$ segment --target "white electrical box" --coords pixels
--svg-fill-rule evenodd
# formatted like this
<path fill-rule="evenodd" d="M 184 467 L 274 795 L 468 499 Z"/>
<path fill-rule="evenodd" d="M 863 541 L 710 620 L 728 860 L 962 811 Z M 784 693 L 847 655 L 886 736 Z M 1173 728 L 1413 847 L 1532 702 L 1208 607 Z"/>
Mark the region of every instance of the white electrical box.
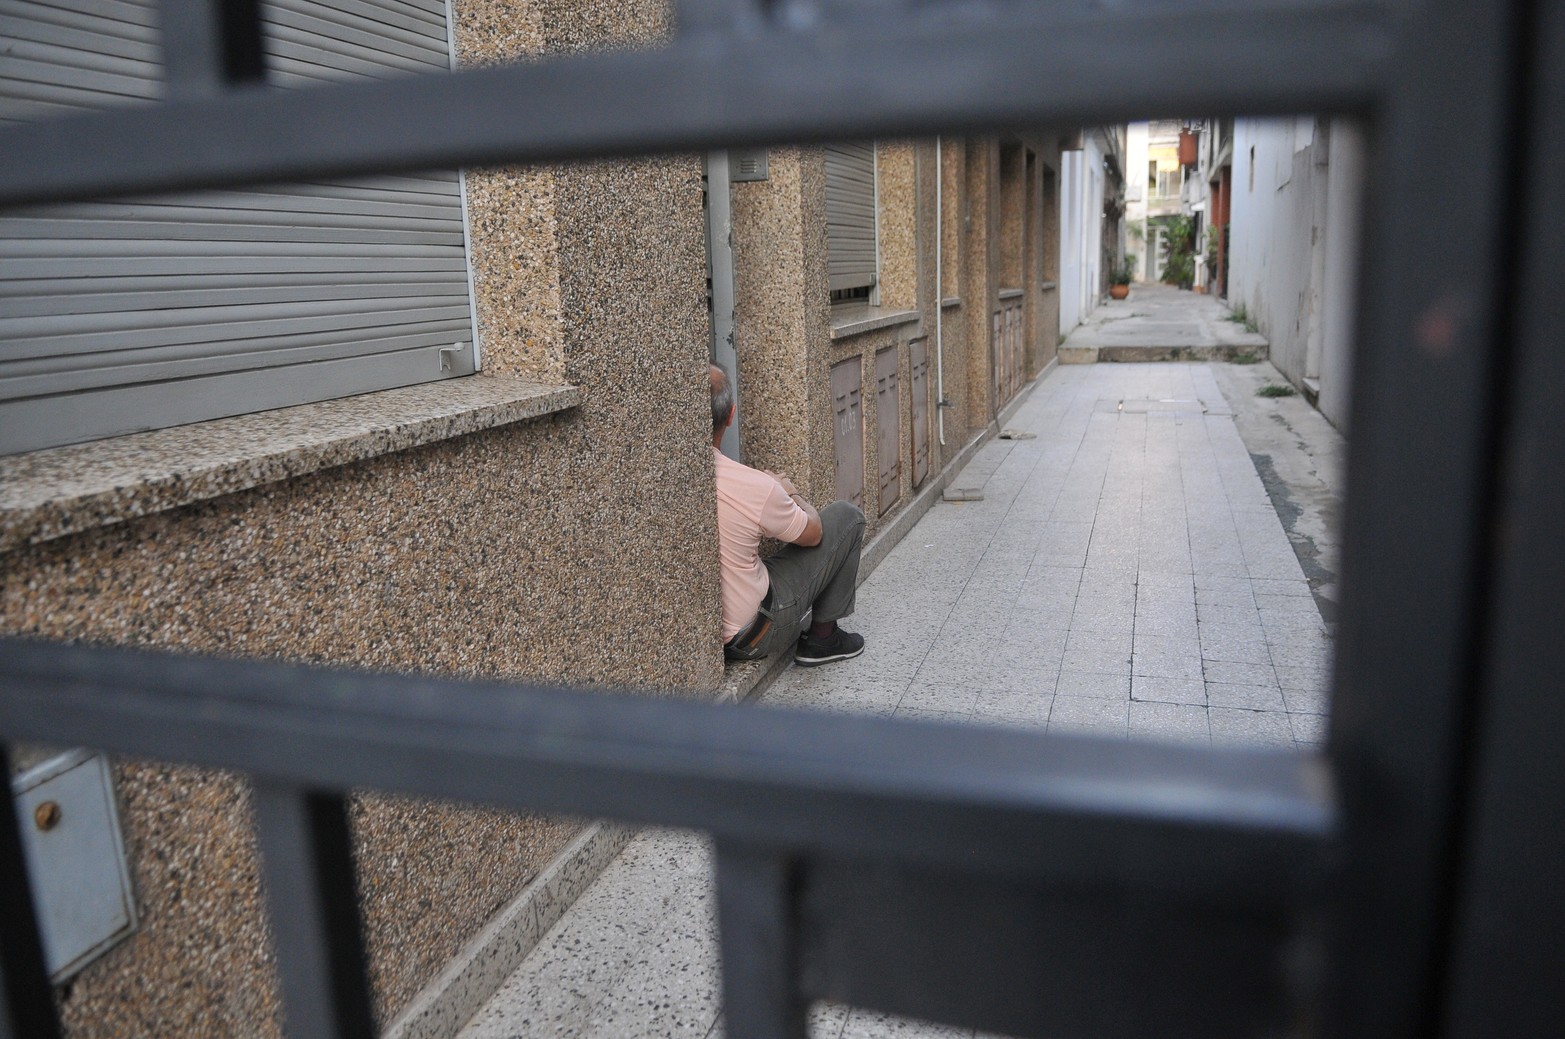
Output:
<path fill-rule="evenodd" d="M 62 983 L 136 929 L 136 915 L 109 767 L 104 755 L 81 749 L 61 753 L 13 778 L 13 792 L 45 957 L 52 981 Z"/>

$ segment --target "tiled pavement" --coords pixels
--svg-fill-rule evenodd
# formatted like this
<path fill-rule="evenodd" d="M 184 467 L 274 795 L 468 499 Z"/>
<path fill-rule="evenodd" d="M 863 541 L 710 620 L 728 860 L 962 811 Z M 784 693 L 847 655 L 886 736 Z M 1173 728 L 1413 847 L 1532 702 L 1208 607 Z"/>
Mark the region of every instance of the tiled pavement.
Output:
<path fill-rule="evenodd" d="M 1244 745 L 1313 745 L 1323 740 L 1331 640 L 1284 531 L 1208 366 L 1196 364 L 1103 364 L 1061 367 L 1040 383 L 1010 425 L 1036 438 L 991 441 L 952 485 L 982 491 L 982 501 L 936 504 L 862 585 L 850 627 L 866 635 L 867 652 L 855 661 L 785 672 L 765 697 L 766 704 L 1137 739 Z M 461 1033 L 463 1039 L 533 1036 L 705 1036 L 720 1033 L 709 855 L 702 837 L 663 831 L 640 835 Z M 972 1035 L 841 1007 L 817 1007 L 811 1034 L 839 1039 Z"/>

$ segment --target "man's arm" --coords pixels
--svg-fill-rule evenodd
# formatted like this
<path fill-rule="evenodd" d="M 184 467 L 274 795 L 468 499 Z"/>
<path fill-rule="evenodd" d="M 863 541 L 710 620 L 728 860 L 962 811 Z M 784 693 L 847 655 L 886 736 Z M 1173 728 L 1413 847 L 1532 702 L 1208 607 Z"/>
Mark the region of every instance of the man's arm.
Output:
<path fill-rule="evenodd" d="M 781 485 L 783 489 L 807 516 L 807 523 L 804 529 L 792 543 L 804 547 L 813 547 L 820 544 L 822 537 L 822 524 L 817 510 L 798 490 L 791 480 L 784 476 L 767 471 Z"/>

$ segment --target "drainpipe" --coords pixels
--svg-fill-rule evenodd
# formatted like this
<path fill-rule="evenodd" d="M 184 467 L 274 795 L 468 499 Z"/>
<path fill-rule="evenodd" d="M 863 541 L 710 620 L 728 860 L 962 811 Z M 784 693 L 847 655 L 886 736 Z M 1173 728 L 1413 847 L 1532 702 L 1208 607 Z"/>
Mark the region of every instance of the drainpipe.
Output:
<path fill-rule="evenodd" d="M 712 299 L 711 332 L 712 336 L 711 355 L 714 363 L 728 373 L 736 401 L 735 418 L 726 431 L 720 446 L 721 452 L 736 461 L 741 461 L 738 367 L 734 333 L 735 296 L 731 228 L 731 187 L 729 153 L 725 150 L 709 152 L 706 157 L 707 185 L 707 204 L 706 240 Z"/>
<path fill-rule="evenodd" d="M 937 135 L 936 144 L 936 241 L 935 245 L 936 307 L 937 426 L 939 443 L 943 448 L 946 444 L 943 419 L 944 411 L 947 406 L 943 388 L 943 278 L 942 257 L 943 235 L 943 197 L 942 182 L 943 172 L 942 139 Z"/>

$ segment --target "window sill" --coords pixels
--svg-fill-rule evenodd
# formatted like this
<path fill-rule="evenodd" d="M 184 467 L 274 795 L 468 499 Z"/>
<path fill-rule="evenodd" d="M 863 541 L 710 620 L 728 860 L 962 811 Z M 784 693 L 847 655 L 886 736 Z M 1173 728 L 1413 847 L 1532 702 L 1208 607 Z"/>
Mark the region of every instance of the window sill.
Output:
<path fill-rule="evenodd" d="M 561 411 L 580 404 L 579 389 L 566 385 L 545 385 L 507 376 L 469 376 L 0 458 L 0 552 L 338 466 Z"/>
<path fill-rule="evenodd" d="M 943 298 L 941 302 L 942 309 L 949 309 L 961 306 L 961 297 L 957 296 Z"/>
<path fill-rule="evenodd" d="M 1000 289 L 998 293 L 998 298 L 1003 301 L 1022 298 L 1025 294 L 1024 290 L 1019 288 Z"/>
<path fill-rule="evenodd" d="M 836 340 L 892 326 L 916 322 L 922 317 L 919 310 L 886 310 L 878 307 L 860 306 L 850 308 L 844 307 L 834 309 L 831 316 L 832 327 L 831 338 Z"/>
<path fill-rule="evenodd" d="M 1053 281 L 1044 281 L 1040 283 L 1040 290 L 1044 292 L 1053 291 L 1057 289 L 1057 282 Z"/>

